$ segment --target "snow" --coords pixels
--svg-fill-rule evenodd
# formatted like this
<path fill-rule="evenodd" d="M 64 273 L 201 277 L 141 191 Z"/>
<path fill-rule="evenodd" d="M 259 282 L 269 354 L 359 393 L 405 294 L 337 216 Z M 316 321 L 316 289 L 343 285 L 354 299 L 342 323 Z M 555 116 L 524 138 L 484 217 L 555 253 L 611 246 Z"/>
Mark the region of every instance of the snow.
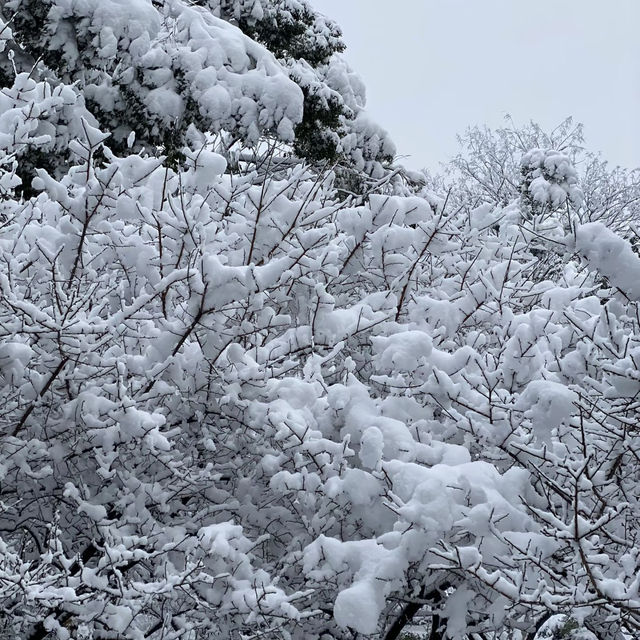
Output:
<path fill-rule="evenodd" d="M 334 617 L 340 626 L 353 629 L 358 632 L 367 635 L 374 634 L 377 629 L 379 615 L 382 608 L 382 602 L 371 582 L 363 580 L 340 592 L 337 597 L 334 606 Z"/>
<path fill-rule="evenodd" d="M 206 193 L 209 188 L 216 182 L 216 179 L 224 173 L 227 167 L 227 162 L 225 158 L 219 154 L 206 150 L 201 150 L 191 158 L 194 168 L 194 186 L 199 192 Z"/>
<path fill-rule="evenodd" d="M 167 88 L 156 88 L 148 92 L 144 98 L 144 102 L 147 109 L 150 113 L 172 122 L 179 119 L 184 114 L 184 100 L 172 90 Z"/>
<path fill-rule="evenodd" d="M 8 384 L 17 384 L 20 378 L 24 375 L 25 369 L 29 362 L 35 355 L 34 350 L 28 345 L 20 342 L 10 341 L 0 343 L 0 371 Z"/>
<path fill-rule="evenodd" d="M 626 296 L 633 300 L 640 300 L 640 258 L 634 253 L 629 242 L 619 236 L 599 222 L 594 222 L 578 226 L 576 230 L 575 244 L 576 250 L 585 259 L 589 266 L 608 278 L 612 285 L 619 288 Z"/>
<path fill-rule="evenodd" d="M 373 469 L 377 469 L 382 459 L 384 444 L 384 437 L 380 429 L 374 426 L 371 426 L 363 430 L 360 441 L 360 449 L 358 455 L 364 466 Z"/>
<path fill-rule="evenodd" d="M 552 440 L 552 435 L 561 435 L 558 430 L 563 426 L 569 427 L 571 419 L 578 404 L 578 397 L 576 393 L 562 384 L 548 380 L 535 380 L 529 382 L 516 404 L 516 408 L 524 412 L 524 417 L 530 421 L 532 433 L 542 443 L 550 445 Z"/>
<path fill-rule="evenodd" d="M 578 179 L 577 172 L 570 158 L 565 154 L 556 150 L 540 149 L 530 149 L 521 159 L 522 170 L 528 181 L 527 192 L 536 203 L 553 207 L 558 207 L 570 200 L 576 203 L 582 199 L 582 193 L 578 186 Z"/>

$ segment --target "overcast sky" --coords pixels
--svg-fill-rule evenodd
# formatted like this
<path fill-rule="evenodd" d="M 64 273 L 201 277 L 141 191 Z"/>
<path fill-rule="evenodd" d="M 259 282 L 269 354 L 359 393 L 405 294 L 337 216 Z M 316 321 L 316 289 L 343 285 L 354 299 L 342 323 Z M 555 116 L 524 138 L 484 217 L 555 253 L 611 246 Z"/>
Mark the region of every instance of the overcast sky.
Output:
<path fill-rule="evenodd" d="M 501 125 L 507 113 L 517 122 L 534 120 L 549 128 L 570 115 L 584 124 L 588 149 L 601 152 L 611 163 L 631 167 L 640 167 L 640 0 L 454 0 L 310 0 L 316 9 L 333 18 L 342 27 L 347 47 L 346 57 L 367 84 L 368 110 L 391 134 L 408 167 L 434 167 L 457 150 L 456 134 L 473 124 Z"/>

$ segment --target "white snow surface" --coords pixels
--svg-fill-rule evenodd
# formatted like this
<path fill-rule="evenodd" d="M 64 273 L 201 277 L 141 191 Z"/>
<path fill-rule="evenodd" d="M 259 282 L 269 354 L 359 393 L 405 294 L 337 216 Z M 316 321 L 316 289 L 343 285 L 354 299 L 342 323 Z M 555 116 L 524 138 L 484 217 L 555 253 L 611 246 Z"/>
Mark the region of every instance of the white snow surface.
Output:
<path fill-rule="evenodd" d="M 616 234 L 601 223 L 595 222 L 578 226 L 576 233 L 575 250 L 583 256 L 589 265 L 607 278 L 613 286 L 618 287 L 626 296 L 635 301 L 640 300 L 640 257 L 633 251 L 629 242 Z"/>

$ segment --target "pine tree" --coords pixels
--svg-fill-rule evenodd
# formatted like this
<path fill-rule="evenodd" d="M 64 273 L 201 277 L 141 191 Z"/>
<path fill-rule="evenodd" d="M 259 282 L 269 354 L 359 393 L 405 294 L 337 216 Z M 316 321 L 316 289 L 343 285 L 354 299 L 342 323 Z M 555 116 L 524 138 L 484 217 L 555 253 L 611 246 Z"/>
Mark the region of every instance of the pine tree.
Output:
<path fill-rule="evenodd" d="M 289 145 L 297 156 L 315 162 L 337 162 L 380 178 L 395 151 L 385 132 L 363 117 L 364 95 L 361 84 L 338 55 L 344 48 L 337 25 L 315 13 L 307 3 L 290 0 L 274 2 L 201 2 L 192 7 L 176 1 L 122 3 L 110 0 L 71 4 L 50 0 L 8 0 L 1 5 L 9 42 L 0 60 L 4 80 L 7 85 L 15 67 L 37 79 L 77 86 L 94 123 L 112 130 L 111 147 L 119 153 L 157 148 L 170 157 L 180 161 L 180 149 L 196 131 L 224 134 L 223 149 L 239 142 L 255 145 L 266 138 Z M 26 184 L 30 183 L 29 163 L 22 164 Z M 247 36 L 243 37 L 229 25 L 238 25 Z M 275 61 L 257 42 L 265 46 L 276 57 Z"/>
<path fill-rule="evenodd" d="M 304 111 L 302 121 L 297 124 L 294 151 L 299 157 L 318 162 L 342 162 L 346 167 L 381 177 L 383 167 L 390 165 L 395 153 L 395 147 L 385 131 L 375 123 L 365 118 L 363 112 L 365 101 L 364 87 L 340 55 L 345 47 L 339 27 L 333 22 L 315 11 L 307 0 L 201 0 L 200 4 L 207 6 L 217 15 L 238 25 L 242 31 L 265 46 L 288 70 L 290 76 L 302 89 L 304 96 Z"/>

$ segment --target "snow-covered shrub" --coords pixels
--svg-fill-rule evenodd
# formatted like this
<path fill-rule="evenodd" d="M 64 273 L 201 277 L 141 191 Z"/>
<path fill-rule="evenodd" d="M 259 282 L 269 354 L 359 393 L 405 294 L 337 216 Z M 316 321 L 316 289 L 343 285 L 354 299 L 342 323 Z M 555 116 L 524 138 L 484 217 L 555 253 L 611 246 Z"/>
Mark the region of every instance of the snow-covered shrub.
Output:
<path fill-rule="evenodd" d="M 548 611 L 580 609 L 597 622 L 601 606 L 622 621 L 633 604 L 635 560 L 625 546 L 638 515 L 631 495 L 637 474 L 618 471 L 635 449 L 633 359 L 638 330 L 630 310 L 636 291 L 620 279 L 620 293 L 599 289 L 581 264 L 609 275 L 611 261 L 623 255 L 632 271 L 638 260 L 631 251 L 598 249 L 598 237 L 620 243 L 604 228 L 578 227 L 576 239 L 564 239 L 566 253 L 576 252 L 557 283 L 533 281 L 536 263 L 517 225 L 477 227 L 476 218 L 433 198 L 371 194 L 364 203 L 334 200 L 331 174 L 314 175 L 300 165 L 281 178 L 227 173 L 224 159 L 204 146 L 185 150 L 185 165 L 176 171 L 154 156 L 114 156 L 106 135 L 85 121 L 73 148 L 76 161 L 61 179 L 40 170 L 33 186 L 41 193 L 27 202 L 3 202 L 0 368 L 3 382 L 2 587 L 5 633 L 35 638 L 82 627 L 97 636 L 141 637 L 188 628 L 196 636 L 245 633 L 348 636 L 350 629 L 377 636 L 403 616 L 403 601 L 431 603 L 449 636 L 458 637 L 469 628 L 529 630 Z"/>
<path fill-rule="evenodd" d="M 640 616 L 638 538 L 638 414 L 640 331 L 638 278 L 640 260 L 627 241 L 602 223 L 541 225 L 540 215 L 525 217 L 519 190 L 503 201 L 476 201 L 464 187 L 444 198 L 401 185 L 399 171 L 377 174 L 367 163 L 366 123 L 349 139 L 369 176 L 351 196 L 336 188 L 338 172 L 282 160 L 273 130 L 303 108 L 302 92 L 274 56 L 205 7 L 172 2 L 82 2 L 7 0 L 2 7 L 17 10 L 6 39 L 9 80 L 0 97 L 0 514 L 0 637 L 5 638 L 287 638 L 397 638 L 414 615 L 429 619 L 431 638 L 532 640 L 559 621 L 574 636 L 618 640 L 638 633 Z M 157 113 L 140 128 L 120 101 L 97 107 L 121 60 L 134 72 L 132 93 L 146 105 L 154 90 L 145 79 L 168 73 Z M 541 152 L 530 163 L 545 203 L 571 205 L 574 181 L 563 156 Z M 237 139 L 217 108 L 208 115 L 185 107 L 177 127 L 170 107 L 232 92 L 238 86 Z M 26 48 L 36 10 L 46 10 L 48 66 L 31 73 Z M 164 127 L 181 132 L 163 154 L 151 144 Z M 266 82 L 283 89 L 272 99 L 251 91 Z M 221 139 L 236 145 L 238 154 L 221 155 Z M 345 76 L 330 77 L 336 89 Z"/>
<path fill-rule="evenodd" d="M 47 634 L 88 633 L 94 636 L 149 637 L 187 626 L 196 634 L 228 635 L 259 627 L 267 634 L 276 620 L 286 619 L 289 633 L 304 634 L 325 619 L 300 573 L 301 551 L 322 532 L 336 533 L 341 520 L 318 518 L 311 500 L 300 506 L 291 503 L 291 491 L 312 459 L 327 481 L 345 467 L 346 441 L 333 431 L 324 436 L 318 425 L 328 408 L 320 368 L 329 368 L 347 344 L 355 351 L 389 307 L 386 297 L 341 288 L 340 311 L 325 288 L 340 275 L 350 253 L 351 231 L 337 215 L 347 204 L 333 202 L 331 174 L 312 175 L 303 165 L 291 167 L 280 180 L 268 175 L 231 173 L 205 136 L 200 147 L 182 150 L 185 161 L 177 170 L 164 159 L 143 153 L 117 157 L 74 92 L 20 76 L 6 93 L 5 143 L 0 152 L 6 175 L 2 207 L 0 376 L 5 409 L 2 420 L 1 598 L 4 636 L 38 638 Z M 50 144 L 59 127 L 49 125 L 66 107 L 76 109 L 71 145 L 72 160 L 66 173 L 37 168 L 33 188 L 39 195 L 26 201 L 14 197 L 16 156 Z M 296 526 L 304 510 L 310 512 L 302 531 Z M 333 495 L 326 494 L 324 513 L 332 511 Z"/>

